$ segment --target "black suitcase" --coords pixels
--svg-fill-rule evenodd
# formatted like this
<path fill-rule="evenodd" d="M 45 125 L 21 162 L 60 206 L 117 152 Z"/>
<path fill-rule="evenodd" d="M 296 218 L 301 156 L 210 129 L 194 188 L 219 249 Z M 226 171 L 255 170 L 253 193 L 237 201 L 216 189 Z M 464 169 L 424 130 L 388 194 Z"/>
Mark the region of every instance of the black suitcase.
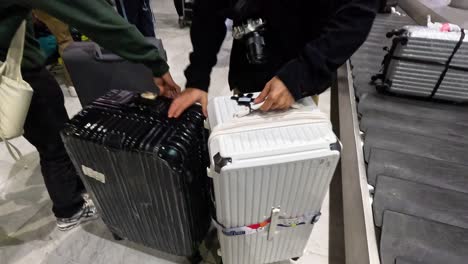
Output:
<path fill-rule="evenodd" d="M 88 105 L 96 99 L 112 89 L 125 90 L 130 90 L 138 92 L 154 91 L 158 91 L 153 81 L 153 76 L 151 70 L 142 64 L 133 63 L 103 49 L 93 42 L 73 42 L 64 52 L 63 56 L 64 62 L 69 72 L 80 101 L 83 106 Z M 161 40 L 153 38 L 147 38 L 147 40 L 157 47 L 160 51 L 164 59 L 167 59 Z"/>
<path fill-rule="evenodd" d="M 211 220 L 211 186 L 207 176 L 207 168 L 209 164 L 207 146 L 207 131 L 204 127 L 204 118 L 200 106 L 192 106 L 178 119 L 167 119 L 167 112 L 172 100 L 160 97 L 146 99 L 133 92 L 112 90 L 85 108 L 70 121 L 62 132 L 62 137 L 68 152 L 78 172 L 110 231 L 116 236 L 168 253 L 181 256 L 192 256 L 197 253 L 198 246 L 207 233 Z"/>

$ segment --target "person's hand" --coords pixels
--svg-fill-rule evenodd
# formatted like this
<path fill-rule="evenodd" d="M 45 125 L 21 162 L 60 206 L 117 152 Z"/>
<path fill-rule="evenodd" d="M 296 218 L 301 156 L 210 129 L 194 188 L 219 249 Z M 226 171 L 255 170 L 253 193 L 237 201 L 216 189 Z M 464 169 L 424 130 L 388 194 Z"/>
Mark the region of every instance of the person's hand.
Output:
<path fill-rule="evenodd" d="M 202 90 L 194 88 L 188 88 L 180 94 L 172 103 L 169 109 L 168 116 L 170 118 L 178 118 L 187 108 L 196 103 L 200 103 L 202 107 L 203 113 L 206 117 L 208 116 L 207 111 L 208 97 L 208 93 Z"/>
<path fill-rule="evenodd" d="M 265 86 L 263 90 L 260 94 L 255 100 L 254 103 L 257 104 L 264 102 L 263 106 L 260 108 L 262 111 L 279 110 L 285 110 L 290 108 L 294 104 L 295 100 L 284 83 L 277 77 L 272 78 Z"/>
<path fill-rule="evenodd" d="M 160 90 L 160 95 L 165 97 L 174 98 L 179 94 L 181 90 L 179 86 L 175 83 L 170 73 L 168 72 L 163 75 L 163 76 L 154 78 L 154 82 L 158 87 Z"/>

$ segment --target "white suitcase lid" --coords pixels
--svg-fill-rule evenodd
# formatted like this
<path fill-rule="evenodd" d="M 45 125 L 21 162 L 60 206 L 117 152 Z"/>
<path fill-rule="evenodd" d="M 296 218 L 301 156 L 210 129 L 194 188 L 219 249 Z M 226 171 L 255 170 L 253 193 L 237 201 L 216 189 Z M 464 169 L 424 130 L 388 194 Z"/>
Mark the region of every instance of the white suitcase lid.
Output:
<path fill-rule="evenodd" d="M 210 100 L 208 107 L 209 121 L 212 132 L 209 139 L 210 152 L 212 157 L 218 153 L 223 157 L 228 157 L 234 160 L 240 160 L 288 154 L 316 150 L 330 150 L 330 146 L 338 142 L 332 130 L 331 124 L 327 116 L 320 111 L 310 97 L 297 102 L 300 107 L 286 111 L 276 111 L 265 113 L 257 111 L 247 116 L 239 118 L 234 116 L 240 111 L 246 111 L 247 107 L 238 105 L 236 101 L 228 97 L 216 97 Z"/>

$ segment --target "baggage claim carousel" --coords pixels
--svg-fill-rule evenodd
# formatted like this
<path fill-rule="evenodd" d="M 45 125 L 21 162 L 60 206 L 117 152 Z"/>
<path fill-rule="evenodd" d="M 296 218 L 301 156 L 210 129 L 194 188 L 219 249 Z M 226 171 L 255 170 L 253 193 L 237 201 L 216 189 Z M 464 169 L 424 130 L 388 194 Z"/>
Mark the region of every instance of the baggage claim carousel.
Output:
<path fill-rule="evenodd" d="M 382 48 L 391 46 L 391 39 L 386 38 L 386 33 L 406 25 L 423 24 L 428 10 L 413 3 L 409 9 L 396 9 L 403 14 L 379 14 L 367 40 L 346 65 L 339 69 L 332 96 L 332 119 L 343 144 L 343 156 L 340 169 L 342 185 L 345 249 L 346 263 L 355 264 L 377 263 L 388 264 L 468 264 L 468 105 L 459 105 L 406 98 L 378 93 L 370 80 L 380 69 L 386 51 Z M 438 20 L 437 15 L 433 13 L 433 20 Z"/>

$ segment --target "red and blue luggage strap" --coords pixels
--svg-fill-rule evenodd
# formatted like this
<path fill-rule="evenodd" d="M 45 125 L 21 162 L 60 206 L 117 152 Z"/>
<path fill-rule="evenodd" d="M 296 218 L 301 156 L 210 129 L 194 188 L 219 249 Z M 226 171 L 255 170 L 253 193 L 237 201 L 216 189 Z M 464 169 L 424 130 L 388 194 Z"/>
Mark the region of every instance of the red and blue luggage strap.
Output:
<path fill-rule="evenodd" d="M 246 226 L 227 228 L 220 224 L 217 220 L 213 218 L 213 222 L 218 230 L 221 230 L 224 235 L 229 236 L 252 235 L 264 231 L 268 230 L 267 227 L 269 227 L 271 223 L 271 217 L 262 222 Z M 309 224 L 315 224 L 320 219 L 321 213 L 313 213 L 305 214 L 302 216 L 291 218 L 279 217 L 277 221 L 277 227 L 288 228 L 294 228 L 298 226 Z"/>

